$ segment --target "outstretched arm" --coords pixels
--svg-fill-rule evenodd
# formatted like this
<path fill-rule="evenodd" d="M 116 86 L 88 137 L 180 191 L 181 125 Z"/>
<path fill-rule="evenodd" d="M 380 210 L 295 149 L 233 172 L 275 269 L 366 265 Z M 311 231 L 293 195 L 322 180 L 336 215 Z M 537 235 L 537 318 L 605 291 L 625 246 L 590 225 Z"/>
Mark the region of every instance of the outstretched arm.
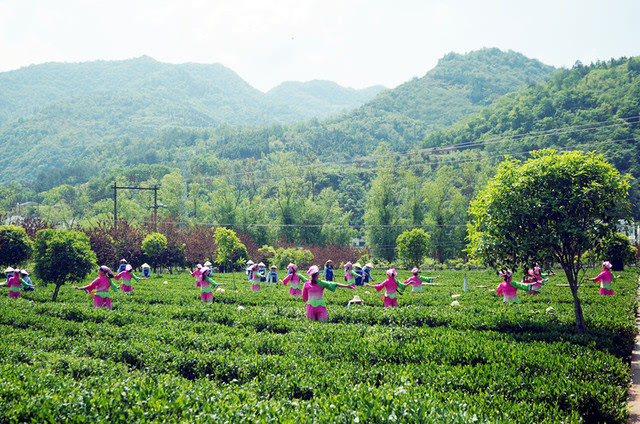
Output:
<path fill-rule="evenodd" d="M 215 289 L 217 287 L 222 284 L 220 284 L 216 283 L 213 279 L 208 276 L 204 276 L 203 279 L 205 281 L 212 285 Z"/>
<path fill-rule="evenodd" d="M 532 284 L 519 282 L 510 281 L 510 284 L 514 287 L 518 289 L 524 290 L 528 292 L 532 291 L 537 292 L 539 292 L 539 290 L 533 289 Z"/>
<path fill-rule="evenodd" d="M 22 288 L 23 288 L 27 289 L 26 288 L 30 287 L 30 286 L 24 279 L 20 278 L 19 279 L 19 280 L 21 284 Z"/>
<path fill-rule="evenodd" d="M 82 287 L 75 286 L 75 285 L 71 287 L 77 290 L 85 290 L 90 291 L 97 287 L 97 286 L 99 279 L 96 279 L 87 285 Z"/>
<path fill-rule="evenodd" d="M 404 289 L 411 283 L 402 283 L 394 279 L 397 285 L 401 292 L 405 290 Z"/>
<path fill-rule="evenodd" d="M 111 287 L 116 293 L 118 290 L 118 289 L 117 285 L 116 285 L 111 277 L 107 277 L 107 278 L 109 281 Z"/>

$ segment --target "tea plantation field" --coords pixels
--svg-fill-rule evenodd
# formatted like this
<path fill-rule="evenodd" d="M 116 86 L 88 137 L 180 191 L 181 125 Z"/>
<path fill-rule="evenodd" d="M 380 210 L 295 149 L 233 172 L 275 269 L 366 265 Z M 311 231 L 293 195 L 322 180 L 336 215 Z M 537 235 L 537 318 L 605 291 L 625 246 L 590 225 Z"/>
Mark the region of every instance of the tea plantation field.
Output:
<path fill-rule="evenodd" d="M 157 276 L 134 284 L 134 293 L 113 295 L 114 310 L 94 309 L 88 294 L 63 286 L 57 303 L 50 303 L 53 287 L 40 287 L 19 300 L 7 299 L 7 288 L 0 289 L 0 422 L 277 422 L 376 423 L 399 422 L 520 422 L 623 423 L 627 417 L 626 397 L 630 382 L 629 360 L 636 331 L 635 323 L 637 272 L 628 272 L 616 283 L 616 297 L 599 296 L 597 286 L 591 282 L 580 289 L 589 335 L 575 334 L 573 304 L 569 288 L 555 286 L 566 281 L 556 275 L 538 297 L 520 293 L 522 305 L 506 308 L 494 293 L 500 278 L 489 272 L 467 272 L 469 291 L 463 292 L 463 272 L 448 271 L 422 295 L 407 293 L 398 298 L 399 308 L 383 309 L 379 295 L 369 287 L 325 293 L 329 312 L 329 323 L 306 322 L 304 302 L 299 298 L 290 298 L 283 284 L 263 286 L 262 292 L 253 292 L 241 273 L 235 274 L 237 294 L 230 274 L 214 274 L 214 280 L 231 284 L 215 294 L 213 304 L 203 304 L 189 274 Z M 362 297 L 366 306 L 345 306 L 355 293 Z M 384 271 L 375 271 L 374 278 L 381 281 Z M 461 306 L 449 306 L 456 299 Z M 410 274 L 399 272 L 402 280 Z"/>

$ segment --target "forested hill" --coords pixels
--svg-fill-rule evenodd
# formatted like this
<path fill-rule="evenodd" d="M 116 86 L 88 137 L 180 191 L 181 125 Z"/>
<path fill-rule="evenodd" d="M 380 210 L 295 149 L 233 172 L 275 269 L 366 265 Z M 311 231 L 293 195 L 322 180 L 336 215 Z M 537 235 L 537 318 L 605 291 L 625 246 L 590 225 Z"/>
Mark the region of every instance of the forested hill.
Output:
<path fill-rule="evenodd" d="M 152 98 L 151 103 L 160 102 L 159 98 L 164 99 L 165 107 L 177 109 L 176 117 L 161 107 L 154 107 L 150 110 L 143 110 L 142 115 L 153 115 L 148 122 L 153 125 L 213 126 L 222 123 L 259 125 L 301 121 L 314 117 L 321 118 L 359 106 L 376 95 L 383 87 L 361 90 L 347 89 L 331 83 L 313 84 L 313 90 L 306 89 L 307 84 L 291 83 L 287 94 L 293 97 L 292 102 L 285 96 L 269 96 L 252 87 L 231 70 L 219 64 L 166 64 L 144 56 L 136 59 L 120 61 L 98 61 L 73 64 L 67 63 L 51 63 L 36 65 L 0 74 L 0 127 L 13 120 L 44 112 L 46 118 L 55 108 L 78 113 L 72 109 L 78 102 L 85 107 L 90 103 L 102 101 L 105 96 L 112 99 L 122 99 L 109 106 L 110 115 L 117 116 L 117 107 L 127 109 L 129 105 L 124 99 L 129 98 L 133 104 L 146 105 L 145 99 Z M 183 118 L 181 111 L 198 116 L 192 120 Z"/>
<path fill-rule="evenodd" d="M 0 74 L 0 153 L 6 157 L 19 152 L 22 159 L 20 163 L 11 163 L 0 172 L 0 181 L 18 180 L 26 181 L 43 172 L 69 165 L 84 154 L 100 149 L 111 149 L 117 141 L 154 139 L 168 128 L 209 128 L 224 125 L 264 125 L 279 122 L 298 122 L 317 116 L 321 118 L 360 105 L 380 91 L 382 87 L 360 90 L 346 89 L 330 83 L 315 84 L 313 90 L 308 90 L 308 84 L 294 85 L 289 91 L 290 103 L 286 97 L 269 96 L 253 88 L 232 71 L 221 65 L 182 64 L 176 65 L 160 63 L 148 57 L 122 61 L 103 61 L 74 64 L 52 63 L 32 66 Z"/>
<path fill-rule="evenodd" d="M 359 90 L 343 87 L 331 81 L 315 80 L 307 82 L 284 82 L 266 93 L 267 99 L 273 103 L 287 107 L 292 107 L 307 118 L 315 117 L 320 119 L 355 109 L 373 98 L 386 88 L 380 85 Z"/>
<path fill-rule="evenodd" d="M 221 122 L 262 124 L 272 122 L 273 117 L 265 116 L 265 105 L 261 105 L 261 92 L 253 88 L 230 70 L 221 65 L 199 65 L 193 64 L 175 65 L 159 63 L 148 56 L 135 59 L 120 61 L 99 61 L 73 64 L 65 63 L 50 63 L 32 66 L 0 74 L 0 85 L 3 89 L 0 93 L 0 124 L 4 125 L 9 121 L 34 115 L 38 119 L 74 118 L 74 114 L 80 113 L 77 107 L 85 109 L 91 103 L 102 103 L 106 97 L 117 101 L 98 113 L 103 114 L 112 108 L 110 115 L 117 116 L 118 107 L 129 113 L 125 99 L 130 99 L 130 104 L 143 103 L 145 98 L 166 98 L 167 102 L 175 105 L 180 109 L 200 110 L 207 118 L 201 124 L 213 125 Z M 175 125 L 179 123 L 162 114 L 160 110 L 155 110 L 156 123 Z M 194 122 L 181 122 L 188 126 Z"/>
<path fill-rule="evenodd" d="M 534 149 L 548 148 L 559 149 L 577 149 L 602 152 L 621 172 L 630 174 L 635 178 L 632 182 L 631 201 L 636 219 L 640 216 L 640 95 L 640 57 L 595 63 L 589 66 L 578 64 L 572 69 L 559 71 L 548 82 L 505 96 L 473 117 L 466 119 L 451 127 L 432 133 L 422 142 L 422 147 L 450 146 L 456 144 L 474 145 L 485 150 L 486 154 L 497 158 L 509 153 L 518 157 Z"/>
<path fill-rule="evenodd" d="M 313 152 L 324 157 L 367 156 L 384 140 L 396 151 L 405 151 L 419 145 L 430 132 L 442 128 L 479 111 L 505 94 L 543 81 L 551 77 L 555 69 L 511 51 L 506 52 L 493 48 L 480 50 L 463 55 L 452 53 L 440 60 L 437 66 L 420 79 L 416 78 L 392 90 L 385 90 L 373 99 L 355 110 L 323 121 L 313 120 L 304 125 L 276 126 L 258 131 L 238 130 L 236 134 L 210 134 L 209 144 L 224 157 L 236 159 L 247 155 L 257 157 L 269 153 L 274 146 L 296 151 Z"/>
<path fill-rule="evenodd" d="M 302 124 L 280 125 L 258 128 L 221 128 L 209 131 L 174 131 L 164 137 L 158 147 L 162 149 L 185 143 L 184 148 L 192 145 L 194 140 L 202 140 L 207 151 L 215 152 L 218 157 L 232 159 L 259 158 L 272 152 L 282 150 L 327 158 L 360 157 L 370 155 L 381 142 L 387 142 L 395 151 L 404 151 L 419 145 L 430 132 L 477 112 L 507 92 L 511 92 L 550 78 L 555 69 L 511 51 L 505 53 L 497 49 L 484 49 L 464 55 L 450 53 L 422 78 L 410 81 L 392 90 L 386 90 L 364 105 L 350 112 L 322 121 L 314 119 Z M 289 90 L 284 85 L 268 95 Z M 323 82 L 307 84 L 307 92 Z"/>
<path fill-rule="evenodd" d="M 350 155 L 363 155 L 373 151 L 380 141 L 387 141 L 394 150 L 402 151 L 410 149 L 420 143 L 424 137 L 434 130 L 448 126 L 480 110 L 505 94 L 547 80 L 556 70 L 552 67 L 513 51 L 504 52 L 496 48 L 486 48 L 465 54 L 450 53 L 441 59 L 435 67 L 420 78 L 415 78 L 391 90 L 384 91 L 369 102 L 353 111 L 325 122 L 319 133 L 312 130 L 307 138 L 312 149 L 336 150 Z"/>
<path fill-rule="evenodd" d="M 489 179 L 506 153 L 525 160 L 532 149 L 545 147 L 601 151 L 621 171 L 633 174 L 631 204 L 635 206 L 634 218 L 640 217 L 640 162 L 640 57 L 593 64 L 556 72 L 545 82 L 529 84 L 498 99 L 452 126 L 432 130 L 442 124 L 425 122 L 419 115 L 407 116 L 400 107 L 387 109 L 374 116 L 363 112 L 370 104 L 358 109 L 362 116 L 352 113 L 324 121 L 262 127 L 170 128 L 152 137 L 103 136 L 97 127 L 95 139 L 83 141 L 61 120 L 57 131 L 65 131 L 55 144 L 36 143 L 50 128 L 34 127 L 30 135 L 15 130 L 11 136 L 25 147 L 6 149 L 0 189 L 0 212 L 15 214 L 17 203 L 38 203 L 39 207 L 27 206 L 28 213 L 68 226 L 76 222 L 112 218 L 113 194 L 109 187 L 116 181 L 123 184 L 128 181 L 147 187 L 160 184 L 159 201 L 168 208 L 158 212 L 162 217 L 209 225 L 225 225 L 236 228 L 255 241 L 256 246 L 273 245 L 284 238 L 299 244 L 347 244 L 353 235 L 365 233 L 376 257 L 391 258 L 400 226 L 428 228 L 433 248 L 432 255 L 439 261 L 460 257 L 465 242 L 468 204 Z M 118 216 L 138 222 L 148 215 L 152 199 L 133 192 L 118 198 Z M 351 227 L 361 225 L 387 229 L 376 233 Z M 18 177 L 35 180 L 29 187 L 16 183 Z M 52 157 L 66 166 L 50 170 Z M 380 102 L 390 92 L 384 91 L 372 103 Z M 460 62 L 446 60 L 438 68 Z M 453 92 L 451 103 L 465 90 Z M 124 111 L 119 126 L 130 117 Z M 432 149 L 420 152 L 411 148 Z"/>
<path fill-rule="evenodd" d="M 267 155 L 273 150 L 310 151 L 323 156 L 365 155 L 373 151 L 381 141 L 387 141 L 394 150 L 406 150 L 420 143 L 429 132 L 472 113 L 505 93 L 549 77 L 553 69 L 517 53 L 489 48 L 463 55 L 449 54 L 422 78 L 410 81 L 393 90 L 386 90 L 361 108 L 325 121 L 314 119 L 305 124 L 232 127 L 237 124 L 262 124 L 306 118 L 315 110 L 328 114 L 351 107 L 378 92 L 381 86 L 359 91 L 343 88 L 326 81 L 284 84 L 265 94 L 255 90 L 230 70 L 220 65 L 164 64 L 147 57 L 124 61 L 71 64 L 51 63 L 0 74 L 0 121 L 5 123 L 0 129 L 0 153 L 6 157 L 19 151 L 23 161 L 10 162 L 0 172 L 0 181 L 29 181 L 38 175 L 46 181 L 49 170 L 100 163 L 101 169 L 134 163 L 177 163 L 184 154 L 199 139 L 197 152 L 206 152 L 222 158 L 237 159 Z"/>
<path fill-rule="evenodd" d="M 545 65 L 537 60 L 528 58 L 521 54 L 512 51 L 504 52 L 496 48 L 487 48 L 465 54 L 450 53 L 440 59 L 436 67 L 428 72 L 421 78 L 416 78 L 389 91 L 384 92 L 352 114 L 356 116 L 380 117 L 386 114 L 399 114 L 425 123 L 430 129 L 444 127 L 450 125 L 490 104 L 507 93 L 547 80 L 555 72 L 555 68 Z"/>

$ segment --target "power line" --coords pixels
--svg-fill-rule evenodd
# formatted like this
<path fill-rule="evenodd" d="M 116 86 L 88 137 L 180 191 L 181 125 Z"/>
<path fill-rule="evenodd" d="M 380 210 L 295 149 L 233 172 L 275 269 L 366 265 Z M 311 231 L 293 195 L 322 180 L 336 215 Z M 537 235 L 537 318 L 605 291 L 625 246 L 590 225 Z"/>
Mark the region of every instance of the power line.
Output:
<path fill-rule="evenodd" d="M 480 139 L 462 143 L 443 146 L 434 147 L 391 153 L 396 157 L 408 156 L 415 153 L 436 154 L 440 152 L 446 152 L 501 143 L 508 141 L 515 141 L 530 137 L 537 138 L 545 136 L 560 135 L 603 129 L 635 124 L 640 123 L 640 116 L 633 116 L 625 118 L 619 118 L 611 120 L 556 128 L 548 130 L 536 131 L 517 135 L 503 136 L 485 139 Z M 359 162 L 366 162 L 385 157 L 378 155 L 370 155 L 357 158 L 340 161 L 322 162 L 317 162 L 304 165 L 298 165 L 285 168 L 278 168 L 274 170 L 262 170 L 220 174 L 209 176 L 206 178 L 216 178 L 252 175 L 260 173 L 296 170 L 317 167 L 325 165 L 332 165 L 351 164 Z"/>
<path fill-rule="evenodd" d="M 425 167 L 435 165 L 440 165 L 473 162 L 480 162 L 485 161 L 490 158 L 495 158 L 507 155 L 503 152 L 487 153 L 485 150 L 480 157 L 443 158 L 434 163 L 430 162 L 423 162 L 411 164 L 415 167 Z M 579 147 L 593 147 L 603 145 L 619 143 L 627 141 L 639 141 L 636 137 L 622 139 L 610 140 L 598 142 L 586 143 L 562 147 L 558 147 L 553 150 L 568 151 L 575 150 Z M 369 173 L 376 172 L 380 170 L 393 170 L 397 168 L 397 164 L 384 167 L 377 166 L 370 168 L 358 168 L 357 173 Z M 288 177 L 292 177 L 292 175 L 287 175 L 274 176 L 252 180 L 254 181 L 264 183 L 277 180 Z M 329 174 L 345 174 L 355 171 L 352 169 L 347 170 L 334 170 Z M 509 155 L 517 155 L 528 154 L 532 151 L 528 148 L 527 150 L 516 152 L 510 152 Z M 259 171 L 262 172 L 270 172 L 268 171 Z"/>
<path fill-rule="evenodd" d="M 466 224 L 422 224 L 418 225 L 408 224 L 371 224 L 367 225 L 363 224 L 290 224 L 268 223 L 216 223 L 204 222 L 192 223 L 177 221 L 158 221 L 159 225 L 167 224 L 179 226 L 186 226 L 190 225 L 218 227 L 245 227 L 249 228 L 253 227 L 280 228 L 351 228 L 355 229 L 378 228 L 441 228 L 462 227 L 466 228 Z M 136 222 L 143 224 L 152 224 L 154 221 L 141 220 Z"/>
<path fill-rule="evenodd" d="M 206 226 L 216 226 L 240 228 L 264 227 L 267 228 L 350 228 L 358 230 L 370 228 L 453 228 L 466 227 L 466 224 L 449 224 L 445 225 L 427 224 L 418 225 L 418 226 L 402 224 L 369 225 L 361 224 L 290 224 L 268 223 L 213 223 L 202 222 L 200 223 L 191 223 L 191 225 Z M 439 164 L 458 163 L 480 161 L 486 160 L 493 157 L 503 156 L 502 153 L 485 154 L 480 158 L 467 158 L 447 159 Z M 612 144 L 627 141 L 638 141 L 635 137 L 616 140 L 610 140 L 582 145 L 585 146 L 592 147 L 596 145 Z M 163 223 L 177 225 L 184 225 L 188 223 L 173 221 L 162 221 Z M 363 170 L 363 172 L 373 172 L 382 169 L 391 169 L 394 167 L 384 168 L 374 168 Z M 560 150 L 572 150 L 581 145 L 572 145 Z M 432 164 L 426 163 L 419 163 L 414 166 L 429 166 Z M 512 153 L 513 155 L 530 153 L 528 151 Z M 153 221 L 136 221 L 146 224 L 153 223 Z M 340 173 L 345 171 L 336 171 Z"/>

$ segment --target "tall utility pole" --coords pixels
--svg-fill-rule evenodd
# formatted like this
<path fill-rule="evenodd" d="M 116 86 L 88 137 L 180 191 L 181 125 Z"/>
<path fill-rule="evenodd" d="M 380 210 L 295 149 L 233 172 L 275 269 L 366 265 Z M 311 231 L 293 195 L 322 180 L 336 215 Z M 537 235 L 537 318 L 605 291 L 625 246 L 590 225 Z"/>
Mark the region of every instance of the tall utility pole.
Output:
<path fill-rule="evenodd" d="M 147 187 L 149 188 L 141 187 L 118 187 L 115 182 L 112 187 L 114 191 L 114 228 L 118 229 L 117 228 L 117 189 L 138 190 L 154 190 L 154 204 L 153 208 L 154 212 L 153 216 L 154 222 L 154 231 L 157 231 L 157 210 L 159 206 L 157 202 L 157 192 L 159 188 L 156 184 L 154 187 Z"/>

